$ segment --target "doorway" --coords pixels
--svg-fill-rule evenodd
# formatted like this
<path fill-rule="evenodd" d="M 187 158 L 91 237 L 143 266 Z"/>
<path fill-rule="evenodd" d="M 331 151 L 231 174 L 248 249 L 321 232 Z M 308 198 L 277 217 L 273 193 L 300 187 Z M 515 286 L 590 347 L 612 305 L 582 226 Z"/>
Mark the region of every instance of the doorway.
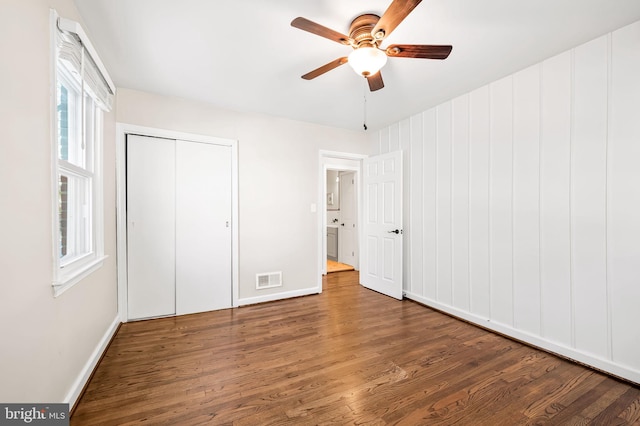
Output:
<path fill-rule="evenodd" d="M 326 170 L 351 170 L 355 172 L 355 181 L 358 223 L 362 225 L 356 227 L 356 231 L 359 250 L 358 259 L 360 276 L 359 281 L 363 286 L 398 299 L 403 299 L 403 231 L 402 226 L 403 184 L 402 151 L 371 156 L 320 151 L 319 199 L 320 213 L 318 235 L 318 242 L 320 257 L 318 261 L 318 292 L 321 293 L 323 277 L 326 273 L 326 252 L 327 203 Z"/>
<path fill-rule="evenodd" d="M 359 269 L 358 254 L 359 249 L 357 232 L 358 228 L 357 211 L 357 203 L 356 172 L 351 170 L 336 170 L 330 169 L 326 171 L 327 183 L 327 272 Z"/>
<path fill-rule="evenodd" d="M 360 176 L 362 160 L 367 157 L 364 155 L 320 151 L 319 201 L 319 211 L 320 215 L 319 226 L 319 272 L 318 289 L 322 292 L 322 277 L 333 269 L 344 270 L 359 270 L 360 262 L 361 230 L 360 232 L 361 204 Z"/>

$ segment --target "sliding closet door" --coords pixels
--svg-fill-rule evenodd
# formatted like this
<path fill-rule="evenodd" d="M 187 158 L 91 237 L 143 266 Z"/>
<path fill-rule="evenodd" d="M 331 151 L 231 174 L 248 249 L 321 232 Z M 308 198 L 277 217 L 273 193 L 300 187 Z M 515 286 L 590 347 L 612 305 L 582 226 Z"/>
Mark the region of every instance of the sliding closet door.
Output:
<path fill-rule="evenodd" d="M 176 141 L 176 306 L 177 314 L 185 314 L 232 307 L 231 253 L 232 249 L 231 221 L 232 187 L 231 182 L 232 162 L 231 147 L 201 143 Z"/>
<path fill-rule="evenodd" d="M 128 319 L 137 319 L 175 314 L 175 141 L 166 139 L 127 135 L 127 231 L 128 275 L 127 279 Z"/>

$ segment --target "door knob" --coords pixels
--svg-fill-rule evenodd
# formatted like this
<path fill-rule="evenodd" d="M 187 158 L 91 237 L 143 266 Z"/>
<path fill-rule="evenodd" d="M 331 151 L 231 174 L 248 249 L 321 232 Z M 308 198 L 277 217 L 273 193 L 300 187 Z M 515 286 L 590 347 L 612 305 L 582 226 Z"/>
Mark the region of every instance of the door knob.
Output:
<path fill-rule="evenodd" d="M 401 233 L 401 231 L 397 229 L 390 231 L 388 231 L 388 233 L 392 233 L 399 234 Z"/>
<path fill-rule="evenodd" d="M 340 225 L 344 227 L 346 225 L 343 223 Z"/>

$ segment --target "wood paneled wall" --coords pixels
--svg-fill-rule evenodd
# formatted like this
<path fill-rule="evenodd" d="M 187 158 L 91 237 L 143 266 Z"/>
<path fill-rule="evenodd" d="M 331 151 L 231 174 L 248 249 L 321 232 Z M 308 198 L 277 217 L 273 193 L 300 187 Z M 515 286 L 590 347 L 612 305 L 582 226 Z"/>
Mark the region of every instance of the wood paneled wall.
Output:
<path fill-rule="evenodd" d="M 404 287 L 407 297 L 640 383 L 640 21 L 380 130 L 372 140 L 372 154 L 403 149 L 405 162 Z"/>

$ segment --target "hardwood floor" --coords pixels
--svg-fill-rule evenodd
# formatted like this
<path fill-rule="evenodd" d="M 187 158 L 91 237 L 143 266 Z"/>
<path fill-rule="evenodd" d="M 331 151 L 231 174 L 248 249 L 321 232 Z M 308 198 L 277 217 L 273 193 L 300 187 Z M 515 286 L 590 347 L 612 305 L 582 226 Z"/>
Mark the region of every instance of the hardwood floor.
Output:
<path fill-rule="evenodd" d="M 126 425 L 130 424 L 171 425 L 215 424 L 262 425 L 368 424 L 432 425 L 439 424 L 482 425 L 555 424 L 640 425 L 640 389 L 610 377 L 457 320 L 410 301 L 398 301 L 365 289 L 357 284 L 357 271 L 326 275 L 323 294 L 222 311 L 123 324 L 104 357 L 71 418 L 71 425 Z"/>
<path fill-rule="evenodd" d="M 340 272 L 349 271 L 353 271 L 354 267 L 353 266 L 342 263 L 328 259 L 327 260 L 327 265 L 326 263 L 327 273 Z"/>

